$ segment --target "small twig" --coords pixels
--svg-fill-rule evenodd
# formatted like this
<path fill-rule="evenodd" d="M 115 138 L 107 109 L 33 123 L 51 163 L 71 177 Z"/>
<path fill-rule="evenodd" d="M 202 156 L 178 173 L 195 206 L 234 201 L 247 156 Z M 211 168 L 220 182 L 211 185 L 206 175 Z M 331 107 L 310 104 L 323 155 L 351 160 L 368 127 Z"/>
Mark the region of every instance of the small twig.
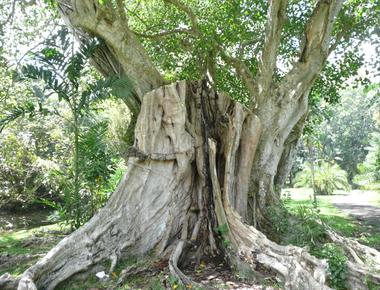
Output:
<path fill-rule="evenodd" d="M 14 13 L 15 15 L 15 10 L 16 0 L 13 0 L 11 6 L 11 10 L 6 20 L 0 24 L 2 26 L 8 23 L 8 21 L 11 25 L 13 23 Z"/>

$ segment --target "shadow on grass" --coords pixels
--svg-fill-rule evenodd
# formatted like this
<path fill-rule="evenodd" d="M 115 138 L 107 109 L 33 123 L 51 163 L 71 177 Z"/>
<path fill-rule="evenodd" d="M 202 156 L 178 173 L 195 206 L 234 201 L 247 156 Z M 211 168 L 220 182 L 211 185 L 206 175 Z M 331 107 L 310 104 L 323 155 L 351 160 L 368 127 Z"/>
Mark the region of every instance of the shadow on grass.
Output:
<path fill-rule="evenodd" d="M 20 231 L 16 232 L 4 233 L 0 234 L 0 252 L 3 253 L 7 253 L 13 255 L 18 255 L 30 253 L 30 249 L 26 247 L 22 246 L 25 241 L 30 235 L 31 234 L 26 231 Z"/>

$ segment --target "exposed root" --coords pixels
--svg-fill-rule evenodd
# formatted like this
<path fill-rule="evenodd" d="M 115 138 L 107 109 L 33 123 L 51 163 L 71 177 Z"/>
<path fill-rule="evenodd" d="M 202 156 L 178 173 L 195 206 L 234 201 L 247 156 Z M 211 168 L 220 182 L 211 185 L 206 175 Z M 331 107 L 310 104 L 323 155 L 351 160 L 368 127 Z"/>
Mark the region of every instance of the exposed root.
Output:
<path fill-rule="evenodd" d="M 122 270 L 119 276 L 117 283 L 118 286 L 122 286 L 128 279 L 129 278 L 133 276 L 140 275 L 144 274 L 144 276 L 148 275 L 150 276 L 154 276 L 161 272 L 161 268 L 160 267 L 156 267 L 152 264 L 148 264 L 148 265 L 139 266 L 135 265 L 130 266 Z"/>
<path fill-rule="evenodd" d="M 178 264 L 179 260 L 184 248 L 185 243 L 186 242 L 182 240 L 180 241 L 179 241 L 169 260 L 169 269 L 171 274 L 182 284 L 187 286 L 193 284 L 193 283 L 189 277 L 188 277 L 179 269 Z"/>
<path fill-rule="evenodd" d="M 12 290 L 16 289 L 19 282 L 19 279 L 16 279 L 12 277 L 9 273 L 6 273 L 0 276 L 0 289 L 5 290 Z"/>
<path fill-rule="evenodd" d="M 347 280 L 352 289 L 368 289 L 366 284 L 380 285 L 380 252 L 375 249 L 369 247 L 361 244 L 358 242 L 352 239 L 340 236 L 335 232 L 327 225 L 325 225 L 328 236 L 333 243 L 337 244 L 342 247 L 350 259 L 347 264 L 348 271 L 348 275 Z"/>
<path fill-rule="evenodd" d="M 276 244 L 267 239 L 264 234 L 258 231 L 254 228 L 243 223 L 240 216 L 231 209 L 226 191 L 222 196 L 216 177 L 215 179 L 216 168 L 212 168 L 213 176 L 213 189 L 216 201 L 216 211 L 218 213 L 218 223 L 227 227 L 228 231 L 224 238 L 231 242 L 230 253 L 230 258 L 237 267 L 243 263 L 254 272 L 258 268 L 262 266 L 269 270 L 276 272 L 279 277 L 285 285 L 285 289 L 313 289 L 318 290 L 325 289 L 329 289 L 325 284 L 326 277 L 327 263 L 316 258 L 310 255 L 301 248 L 289 246 L 284 247 Z M 210 165 L 215 167 L 216 146 L 214 142 L 210 140 Z"/>
<path fill-rule="evenodd" d="M 380 271 L 380 252 L 373 248 L 363 245 L 356 241 L 352 239 L 341 236 L 331 229 L 328 225 L 324 224 L 328 236 L 332 242 L 341 246 L 351 258 L 354 262 L 361 265 L 365 265 L 369 266 L 376 271 Z"/>
<path fill-rule="evenodd" d="M 347 282 L 350 287 L 350 289 L 359 290 L 376 289 L 378 288 L 369 288 L 369 285 L 374 285 L 378 287 L 380 284 L 380 274 L 375 272 L 374 271 L 374 270 L 369 267 L 355 263 L 349 261 L 347 264 L 348 269 L 348 273 Z"/>
<path fill-rule="evenodd" d="M 179 261 L 184 248 L 187 237 L 187 234 L 188 222 L 186 221 L 183 226 L 182 230 L 181 239 L 179 240 L 177 245 L 174 250 L 171 254 L 169 260 L 169 269 L 172 275 L 177 278 L 179 282 L 185 285 L 189 285 L 191 284 L 191 280 L 178 268 L 178 263 Z"/>

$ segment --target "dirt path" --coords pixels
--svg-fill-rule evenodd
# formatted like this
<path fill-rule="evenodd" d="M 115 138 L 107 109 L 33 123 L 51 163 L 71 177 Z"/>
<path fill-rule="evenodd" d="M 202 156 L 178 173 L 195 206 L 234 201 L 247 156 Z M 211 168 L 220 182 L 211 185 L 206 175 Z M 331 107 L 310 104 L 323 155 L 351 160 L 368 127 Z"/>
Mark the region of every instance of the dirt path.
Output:
<path fill-rule="evenodd" d="M 374 191 L 353 190 L 349 192 L 335 195 L 332 198 L 332 204 L 346 214 L 351 216 L 358 220 L 361 223 L 367 226 L 374 232 L 380 233 L 380 205 L 376 206 L 375 200 L 379 197 L 376 197 L 380 194 Z"/>

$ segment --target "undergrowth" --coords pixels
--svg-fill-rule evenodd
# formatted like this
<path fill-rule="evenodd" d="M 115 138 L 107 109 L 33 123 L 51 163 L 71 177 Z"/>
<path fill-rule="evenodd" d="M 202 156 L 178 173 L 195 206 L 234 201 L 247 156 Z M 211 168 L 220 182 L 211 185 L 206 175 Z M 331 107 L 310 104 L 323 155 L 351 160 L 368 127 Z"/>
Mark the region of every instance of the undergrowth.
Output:
<path fill-rule="evenodd" d="M 286 234 L 282 236 L 282 244 L 291 244 L 308 249 L 312 255 L 316 256 L 317 258 L 326 259 L 328 263 L 328 269 L 329 273 L 328 282 L 329 286 L 338 290 L 343 290 L 347 289 L 346 280 L 348 272 L 347 267 L 347 263 L 348 259 L 343 249 L 337 245 L 329 242 L 324 224 L 317 222 L 322 219 L 321 217 L 321 211 L 318 206 L 312 203 L 304 203 L 291 207 L 287 206 L 287 204 L 292 203 L 291 199 L 287 198 L 284 201 L 285 208 L 289 209 L 289 225 Z"/>

